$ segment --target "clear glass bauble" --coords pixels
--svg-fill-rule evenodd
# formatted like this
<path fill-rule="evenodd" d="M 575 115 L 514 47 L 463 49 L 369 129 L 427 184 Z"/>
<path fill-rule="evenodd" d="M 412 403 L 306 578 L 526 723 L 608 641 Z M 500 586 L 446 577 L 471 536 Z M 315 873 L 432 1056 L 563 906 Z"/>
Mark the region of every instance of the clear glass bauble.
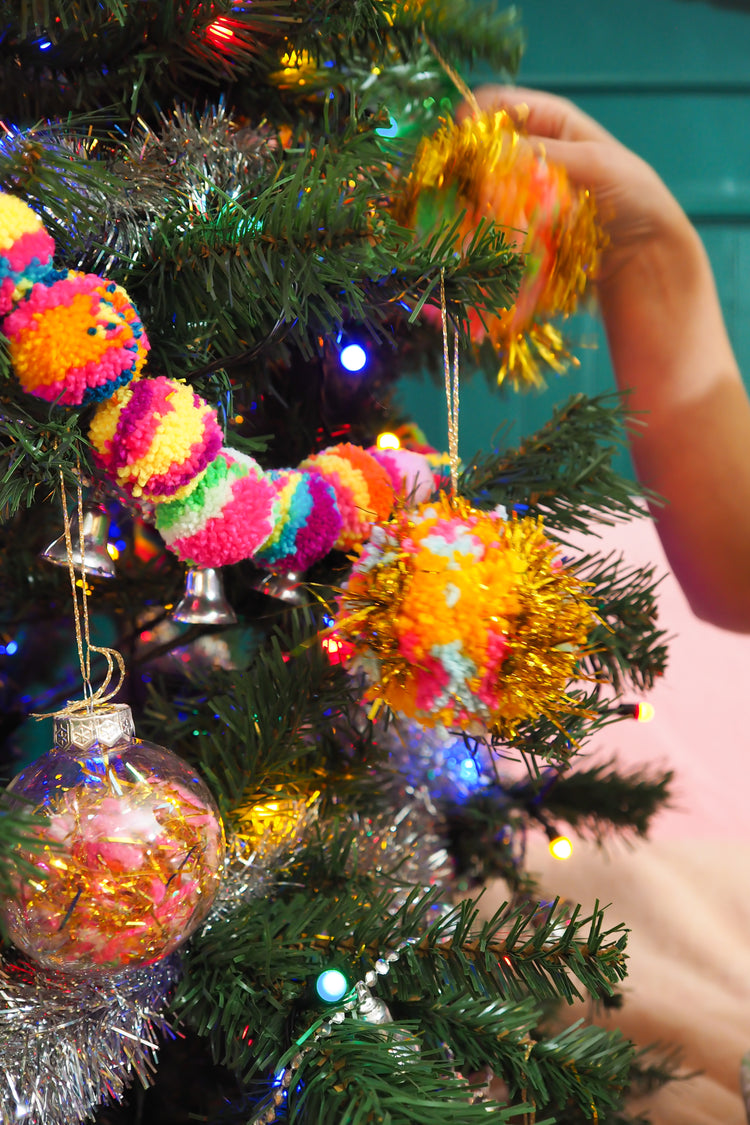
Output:
<path fill-rule="evenodd" d="M 55 746 L 16 777 L 8 788 L 12 800 L 42 821 L 32 829 L 37 841 L 17 848 L 16 894 L 2 903 L 2 913 L 10 940 L 41 966 L 68 972 L 118 971 L 126 967 L 147 964 L 168 955 L 190 936 L 205 918 L 218 890 L 224 862 L 224 837 L 218 809 L 206 785 L 186 763 L 168 749 L 136 739 L 129 706 L 114 703 L 91 713 L 55 718 Z"/>

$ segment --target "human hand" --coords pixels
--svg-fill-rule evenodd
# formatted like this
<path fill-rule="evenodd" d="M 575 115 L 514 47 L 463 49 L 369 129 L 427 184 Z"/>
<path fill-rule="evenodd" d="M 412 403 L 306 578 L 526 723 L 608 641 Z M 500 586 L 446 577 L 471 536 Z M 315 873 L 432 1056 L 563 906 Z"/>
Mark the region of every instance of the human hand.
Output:
<path fill-rule="evenodd" d="M 487 85 L 476 90 L 474 96 L 480 109 L 487 112 L 504 109 L 523 125 L 531 139 L 538 144 L 551 161 L 563 166 L 576 187 L 590 190 L 596 201 L 601 221 L 609 239 L 600 264 L 599 285 L 606 286 L 639 253 L 666 238 L 691 237 L 690 224 L 679 205 L 657 174 L 648 164 L 616 139 L 594 120 L 566 99 L 540 91 L 517 87 Z M 458 112 L 458 118 L 466 118 L 473 110 L 465 103 Z"/>

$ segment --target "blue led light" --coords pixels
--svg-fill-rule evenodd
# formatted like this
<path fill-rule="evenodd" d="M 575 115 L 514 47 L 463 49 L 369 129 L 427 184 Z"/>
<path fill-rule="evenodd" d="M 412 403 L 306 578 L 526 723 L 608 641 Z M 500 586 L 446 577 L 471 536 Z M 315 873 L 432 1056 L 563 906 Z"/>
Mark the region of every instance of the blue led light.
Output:
<path fill-rule="evenodd" d="M 398 134 L 398 122 L 393 117 L 389 117 L 389 126 L 387 127 L 379 128 L 375 130 L 376 134 L 383 137 L 390 138 L 396 137 Z"/>
<path fill-rule="evenodd" d="M 316 990 L 321 999 L 328 1003 L 334 1003 L 342 999 L 349 987 L 347 979 L 342 972 L 336 969 L 329 969 L 322 972 L 316 980 Z"/>
<path fill-rule="evenodd" d="M 44 51 L 48 49 L 52 46 L 52 42 L 48 40 L 38 40 L 37 45 L 39 50 Z"/>
<path fill-rule="evenodd" d="M 15 640 L 11 640 L 5 647 L 5 653 L 8 655 L 14 655 L 18 650 L 18 644 Z"/>
<path fill-rule="evenodd" d="M 361 345 L 357 344 L 348 344 L 340 351 L 340 362 L 345 369 L 351 372 L 357 372 L 362 370 L 365 366 L 367 362 L 367 353 Z"/>

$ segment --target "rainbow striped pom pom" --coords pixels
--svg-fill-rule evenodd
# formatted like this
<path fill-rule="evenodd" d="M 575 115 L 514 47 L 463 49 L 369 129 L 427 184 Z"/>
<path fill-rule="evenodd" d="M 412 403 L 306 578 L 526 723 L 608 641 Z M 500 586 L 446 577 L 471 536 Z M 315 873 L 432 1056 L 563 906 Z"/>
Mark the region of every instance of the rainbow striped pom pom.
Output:
<path fill-rule="evenodd" d="M 274 531 L 264 546 L 254 556 L 254 563 L 280 573 L 304 571 L 329 553 L 341 532 L 342 524 L 334 490 L 319 473 L 288 469 L 270 471 L 268 475 L 277 491 L 280 511 Z"/>
<path fill-rule="evenodd" d="M 149 344 L 138 314 L 123 288 L 97 275 L 68 271 L 52 275 L 51 283 L 39 282 L 33 285 L 3 322 L 3 331 L 8 338 L 11 360 L 20 384 L 26 392 L 50 402 L 78 406 L 109 398 L 115 390 L 139 375 L 144 364 Z"/>
<path fill-rule="evenodd" d="M 55 248 L 54 241 L 45 229 L 41 220 L 24 201 L 15 196 L 0 192 L 0 316 L 6 316 L 34 283 L 44 281 L 54 274 L 52 263 Z"/>
<path fill-rule="evenodd" d="M 109 477 L 133 497 L 162 502 L 187 496 L 197 485 L 203 473 L 221 450 L 222 433 L 214 410 L 186 384 L 161 376 L 156 378 L 139 380 L 117 390 L 111 398 L 100 404 L 92 420 L 89 433 L 95 452 L 95 459 Z"/>
<path fill-rule="evenodd" d="M 513 735 L 519 723 L 546 716 L 558 725 L 576 706 L 566 693 L 574 678 L 595 620 L 582 580 L 560 564 L 539 520 L 531 518 L 505 520 L 497 513 L 474 510 L 464 501 L 441 496 L 411 510 L 399 509 L 387 523 L 376 524 L 350 575 L 335 623 L 336 636 L 352 643 L 370 683 L 366 696 L 376 705 L 385 704 L 430 728 L 438 724 L 480 734 L 489 730 L 503 738 Z"/>
<path fill-rule="evenodd" d="M 406 448 L 392 449 L 381 449 L 372 446 L 368 451 L 388 473 L 396 496 L 414 505 L 426 500 L 437 490 L 429 461 L 424 454 Z"/>
<path fill-rule="evenodd" d="M 326 449 L 305 459 L 298 467 L 318 473 L 333 487 L 342 521 L 342 528 L 333 546 L 342 551 L 350 550 L 368 540 L 373 522 L 387 518 L 393 508 L 394 490 L 388 473 L 367 451 L 350 443 L 342 443 Z"/>
<path fill-rule="evenodd" d="M 254 459 L 235 450 L 223 449 L 209 466 L 194 490 L 184 499 L 158 504 L 155 515 L 156 526 L 170 550 L 190 566 L 215 567 L 233 564 L 254 554 L 272 534 L 277 520 L 279 506 L 275 487 Z"/>

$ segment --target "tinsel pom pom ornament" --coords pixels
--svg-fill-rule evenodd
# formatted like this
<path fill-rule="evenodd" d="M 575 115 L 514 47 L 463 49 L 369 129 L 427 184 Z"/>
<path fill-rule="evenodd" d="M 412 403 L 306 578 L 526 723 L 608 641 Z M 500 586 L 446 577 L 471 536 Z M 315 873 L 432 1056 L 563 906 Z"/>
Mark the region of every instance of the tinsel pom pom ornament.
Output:
<path fill-rule="evenodd" d="M 434 135 L 421 141 L 413 166 L 393 209 L 399 221 L 425 236 L 446 220 L 464 214 L 456 235 L 457 248 L 467 244 L 480 222 L 488 219 L 503 227 L 510 245 L 524 254 L 524 268 L 516 303 L 496 313 L 473 313 L 472 325 L 475 342 L 487 332 L 500 357 L 498 381 L 507 377 L 519 385 L 542 385 L 541 365 L 562 371 L 570 360 L 560 330 L 549 321 L 574 313 L 590 279 L 595 275 L 603 240 L 591 194 L 572 185 L 565 169 L 546 159 L 503 109 L 494 113 L 476 114 L 459 123 L 449 122 Z"/>
<path fill-rule="evenodd" d="M 338 635 L 353 643 L 370 683 L 365 696 L 377 706 L 383 703 L 430 728 L 438 724 L 467 731 L 509 737 L 521 722 L 571 709 L 566 692 L 595 621 L 581 581 L 559 563 L 538 519 L 503 519 L 497 513 L 474 510 L 464 501 L 440 494 L 438 500 L 395 513 L 390 521 L 376 525 L 353 568 L 334 623 Z"/>
<path fill-rule="evenodd" d="M 196 488 L 202 474 L 222 448 L 222 432 L 214 410 L 186 384 L 162 376 L 140 380 L 120 389 L 98 407 L 90 425 L 89 436 L 93 446 L 95 459 L 107 476 L 133 497 L 160 502 L 182 498 Z"/>
<path fill-rule="evenodd" d="M 69 271 L 52 275 L 54 280 L 35 283 L 2 323 L 2 330 L 7 337 L 13 369 L 23 389 L 28 393 L 48 401 L 70 406 L 79 406 L 109 398 L 117 389 L 140 375 L 149 347 L 148 339 L 136 309 L 123 288 L 99 275 Z"/>
<path fill-rule="evenodd" d="M 366 450 L 350 443 L 342 443 L 327 448 L 306 458 L 298 467 L 303 470 L 311 470 L 322 475 L 333 488 L 342 521 L 342 528 L 333 546 L 340 551 L 348 551 L 369 539 L 371 525 L 375 521 L 387 518 L 393 508 L 394 492 L 388 473 Z"/>
<path fill-rule="evenodd" d="M 52 261 L 55 249 L 54 241 L 45 229 L 41 220 L 23 200 L 15 196 L 0 192 L 0 317 L 6 316 L 30 288 L 37 282 L 46 280 L 53 272 Z"/>
<path fill-rule="evenodd" d="M 89 711 L 55 717 L 55 747 L 15 777 L 8 789 L 9 796 L 41 820 L 32 844 L 18 844 L 14 895 L 2 902 L 1 912 L 10 941 L 44 968 L 76 972 L 112 972 L 153 962 L 171 953 L 190 936 L 208 913 L 219 887 L 224 851 L 223 829 L 212 795 L 194 771 L 171 751 L 136 739 L 129 706 L 109 703 Z"/>
<path fill-rule="evenodd" d="M 271 481 L 253 458 L 236 450 L 222 449 L 206 470 L 195 487 L 186 497 L 158 504 L 155 513 L 155 525 L 170 550 L 191 567 L 214 568 L 236 563 L 253 555 L 268 540 L 276 525 L 279 509 L 276 491 Z"/>
<path fill-rule="evenodd" d="M 342 531 L 342 521 L 333 487 L 319 473 L 288 469 L 269 471 L 268 477 L 276 491 L 279 511 L 274 529 L 265 543 L 254 555 L 253 561 L 258 565 L 280 574 L 292 572 L 297 573 L 303 572 L 320 560 L 332 549 Z"/>
<path fill-rule="evenodd" d="M 392 449 L 380 449 L 372 446 L 368 451 L 388 473 L 393 487 L 395 496 L 412 504 L 418 504 L 428 499 L 436 489 L 435 481 L 429 461 L 424 454 L 404 448 Z"/>

